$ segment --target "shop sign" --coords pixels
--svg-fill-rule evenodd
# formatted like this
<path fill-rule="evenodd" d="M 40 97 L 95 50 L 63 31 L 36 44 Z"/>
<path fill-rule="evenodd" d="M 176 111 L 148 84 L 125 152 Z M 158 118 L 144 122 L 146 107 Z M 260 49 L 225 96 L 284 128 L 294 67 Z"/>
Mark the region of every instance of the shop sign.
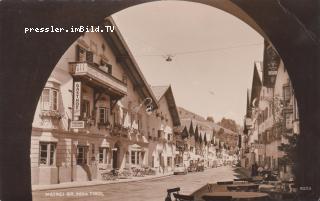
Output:
<path fill-rule="evenodd" d="M 81 114 L 81 82 L 74 82 L 74 101 L 73 112 L 75 117 L 79 117 Z"/>
<path fill-rule="evenodd" d="M 255 149 L 264 149 L 265 145 L 264 147 L 264 144 L 252 144 L 252 147 Z"/>
<path fill-rule="evenodd" d="M 85 126 L 85 122 L 83 121 L 71 121 L 71 123 L 70 128 L 75 129 L 84 128 Z"/>

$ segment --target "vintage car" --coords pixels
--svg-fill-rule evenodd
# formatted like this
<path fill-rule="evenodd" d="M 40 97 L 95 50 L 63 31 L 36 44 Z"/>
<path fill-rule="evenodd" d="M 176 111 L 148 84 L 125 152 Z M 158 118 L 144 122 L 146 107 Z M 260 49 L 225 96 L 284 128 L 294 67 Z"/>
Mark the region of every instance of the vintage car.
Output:
<path fill-rule="evenodd" d="M 186 167 L 182 164 L 176 164 L 176 166 L 174 168 L 173 173 L 174 175 L 183 174 L 187 174 L 188 171 Z"/>

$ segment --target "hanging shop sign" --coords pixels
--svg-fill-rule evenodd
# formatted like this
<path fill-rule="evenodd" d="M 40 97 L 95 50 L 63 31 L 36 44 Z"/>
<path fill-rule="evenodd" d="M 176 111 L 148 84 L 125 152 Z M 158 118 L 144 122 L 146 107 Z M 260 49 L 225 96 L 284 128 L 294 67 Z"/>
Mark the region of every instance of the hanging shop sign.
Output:
<path fill-rule="evenodd" d="M 275 83 L 276 76 L 278 71 L 278 68 L 280 64 L 280 57 L 269 42 L 265 41 L 264 57 L 263 70 L 263 82 L 265 86 L 269 87 L 273 87 Z"/>
<path fill-rule="evenodd" d="M 79 117 L 81 114 L 81 82 L 74 82 L 74 99 L 73 112 L 75 117 Z"/>

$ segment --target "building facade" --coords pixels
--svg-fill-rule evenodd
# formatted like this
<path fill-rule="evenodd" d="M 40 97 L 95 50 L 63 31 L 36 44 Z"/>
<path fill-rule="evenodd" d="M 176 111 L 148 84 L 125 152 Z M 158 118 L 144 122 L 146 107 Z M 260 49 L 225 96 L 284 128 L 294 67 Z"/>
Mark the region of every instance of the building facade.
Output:
<path fill-rule="evenodd" d="M 292 177 L 291 170 L 291 166 L 282 160 L 286 158 L 286 154 L 282 151 L 280 147 L 289 143 L 287 137 L 299 134 L 299 126 L 298 109 L 289 76 L 282 61 L 270 44 L 266 40 L 264 54 L 264 62 L 254 62 L 254 69 L 252 87 L 247 96 L 247 106 L 244 124 L 244 134 L 242 137 L 241 163 L 243 167 L 249 168 L 255 163 L 267 170 L 278 171 L 280 179 L 288 179 Z"/>
<path fill-rule="evenodd" d="M 69 47 L 55 67 L 44 88 L 35 113 L 32 131 L 30 156 L 31 160 L 32 184 L 51 184 L 64 182 L 97 180 L 101 179 L 101 173 L 112 169 L 122 170 L 134 168 L 151 167 L 158 168 L 161 163 L 166 171 L 171 171 L 175 155 L 175 148 L 173 138 L 173 128 L 180 123 L 179 116 L 173 114 L 175 105 L 171 88 L 169 88 L 170 94 L 157 99 L 144 77 L 120 33 L 117 27 L 114 32 L 94 33 L 86 33 L 79 38 Z M 116 27 L 112 19 L 108 19 L 105 23 Z"/>

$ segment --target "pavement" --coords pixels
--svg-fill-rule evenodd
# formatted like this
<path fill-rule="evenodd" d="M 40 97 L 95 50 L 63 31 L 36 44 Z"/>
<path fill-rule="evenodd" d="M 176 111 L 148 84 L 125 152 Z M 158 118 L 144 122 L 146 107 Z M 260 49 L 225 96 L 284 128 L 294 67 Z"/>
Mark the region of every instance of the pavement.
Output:
<path fill-rule="evenodd" d="M 113 183 L 99 184 L 97 185 L 63 188 L 52 190 L 37 190 L 33 191 L 33 201 L 88 201 L 92 200 L 97 201 L 162 201 L 166 198 L 166 192 L 168 188 L 180 187 L 181 189 L 180 193 L 185 194 L 191 194 L 205 185 L 209 183 L 215 183 L 218 181 L 229 181 L 235 178 L 239 178 L 239 174 L 234 171 L 234 168 L 227 166 L 222 167 L 207 169 L 203 172 L 189 173 L 186 175 L 169 175 L 161 177 L 157 177 L 150 179 L 141 178 L 140 180 L 122 182 L 118 181 Z"/>
<path fill-rule="evenodd" d="M 85 181 L 66 182 L 57 184 L 41 185 L 32 185 L 32 191 L 37 191 L 54 190 L 59 189 L 76 188 L 90 186 L 103 185 L 117 183 L 123 183 L 139 181 L 146 180 L 162 178 L 168 177 L 173 175 L 172 171 L 171 173 L 167 173 L 154 175 L 150 175 L 141 177 L 133 177 L 125 179 L 121 179 L 106 181 L 101 180 Z"/>

